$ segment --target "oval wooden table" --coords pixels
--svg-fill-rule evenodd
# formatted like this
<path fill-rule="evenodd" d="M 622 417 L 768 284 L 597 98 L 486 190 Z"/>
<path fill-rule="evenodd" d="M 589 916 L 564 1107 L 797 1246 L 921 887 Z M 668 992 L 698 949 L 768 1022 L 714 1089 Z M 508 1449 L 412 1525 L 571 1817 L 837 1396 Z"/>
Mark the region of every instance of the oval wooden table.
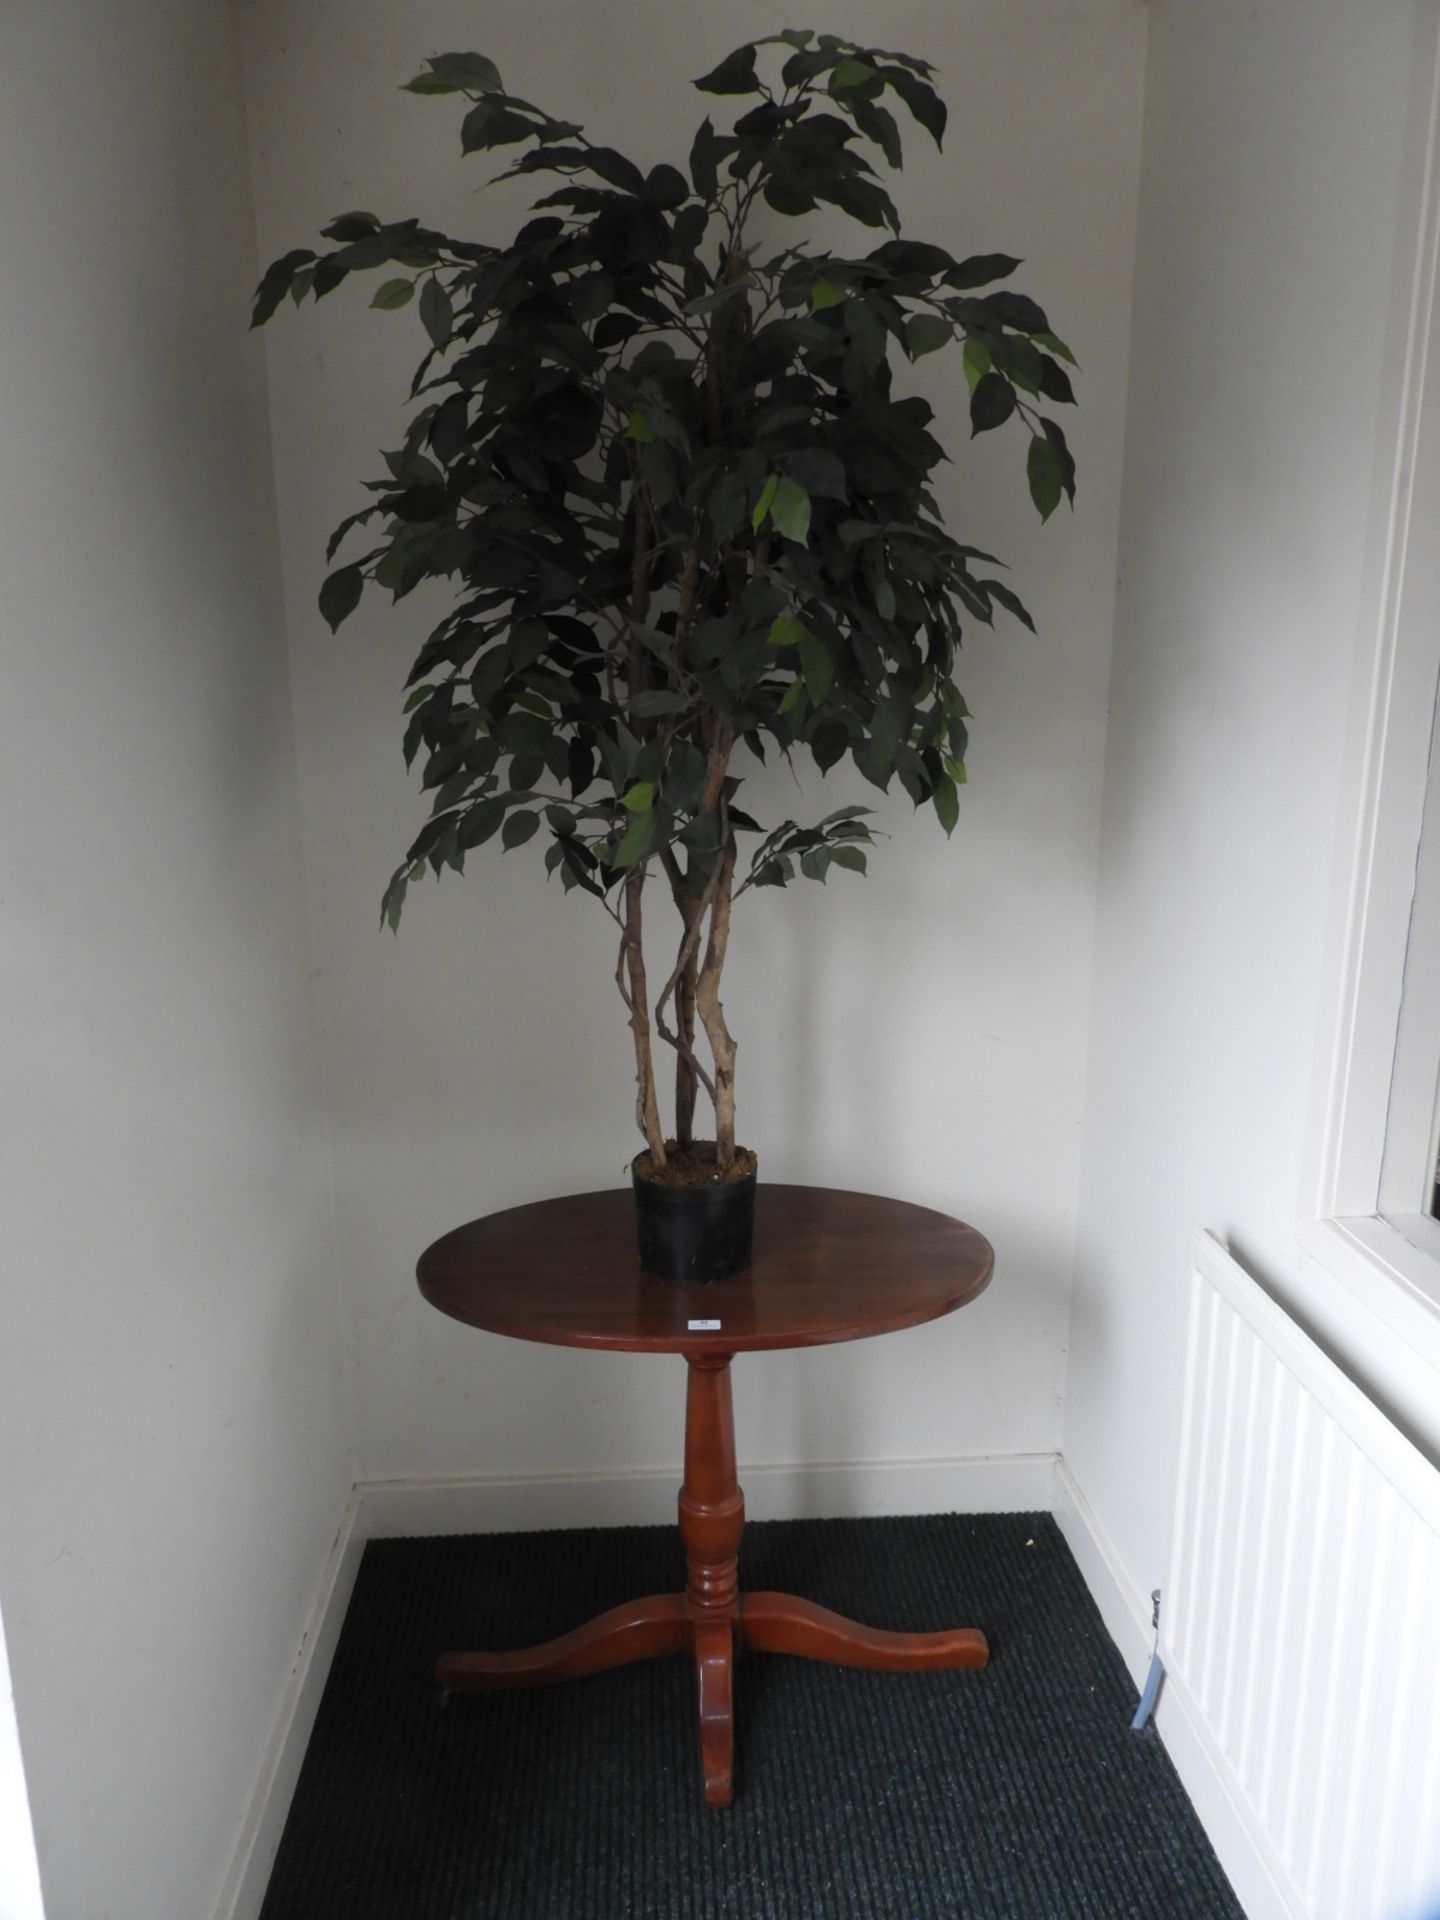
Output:
<path fill-rule="evenodd" d="M 688 1562 L 686 1592 L 645 1597 L 613 1609 L 557 1639 L 517 1652 L 451 1652 L 439 1659 L 435 1676 L 442 1690 L 488 1690 L 548 1684 L 659 1655 L 689 1653 L 697 1667 L 702 1766 L 707 1801 L 728 1805 L 733 1785 L 732 1668 L 739 1650 L 780 1652 L 855 1667 L 901 1671 L 983 1666 L 989 1656 L 985 1636 L 974 1627 L 915 1634 L 868 1628 L 795 1595 L 739 1591 L 737 1566 L 745 1509 L 737 1471 L 729 1368 L 735 1353 L 812 1346 L 878 1335 L 933 1320 L 971 1301 L 991 1277 L 993 1251 L 978 1231 L 936 1212 L 886 1198 L 814 1188 L 764 1184 L 758 1188 L 754 1263 L 744 1274 L 705 1287 L 684 1286 L 655 1278 L 637 1266 L 631 1192 L 622 1188 L 512 1208 L 460 1227 L 433 1244 L 417 1263 L 420 1291 L 431 1304 L 457 1320 L 509 1337 L 574 1347 L 682 1354 L 688 1366 L 683 1484 L 679 1496 L 679 1526 Z"/>

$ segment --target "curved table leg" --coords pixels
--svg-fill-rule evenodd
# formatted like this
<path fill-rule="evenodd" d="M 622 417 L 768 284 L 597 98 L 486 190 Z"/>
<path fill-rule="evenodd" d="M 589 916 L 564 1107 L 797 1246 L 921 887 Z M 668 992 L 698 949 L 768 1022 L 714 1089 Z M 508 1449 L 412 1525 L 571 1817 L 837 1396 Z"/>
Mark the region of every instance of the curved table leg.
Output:
<path fill-rule="evenodd" d="M 744 1648 L 783 1653 L 846 1666 L 889 1671 L 924 1671 L 985 1666 L 989 1647 L 983 1632 L 970 1627 L 925 1633 L 899 1633 L 870 1628 L 802 1598 L 785 1593 L 760 1591 L 741 1595 L 739 1602 L 739 1638 Z"/>
<path fill-rule="evenodd" d="M 547 1643 L 512 1652 L 451 1652 L 439 1659 L 434 1674 L 441 1690 L 486 1691 L 548 1684 L 663 1655 L 692 1651 L 697 1675 L 701 1757 L 706 1803 L 716 1807 L 732 1803 L 734 1781 L 733 1671 L 741 1649 L 783 1653 L 846 1666 L 896 1672 L 983 1667 L 989 1658 L 986 1637 L 974 1627 L 926 1633 L 899 1633 L 870 1628 L 798 1596 L 776 1592 L 740 1593 L 737 1557 L 744 1524 L 744 1503 L 737 1477 L 728 1355 L 689 1355 L 684 1479 L 677 1506 L 687 1565 L 687 1592 L 647 1597 L 618 1607 Z"/>
<path fill-rule="evenodd" d="M 540 1685 L 583 1677 L 609 1668 L 684 1651 L 691 1643 L 685 1595 L 651 1596 L 615 1607 L 565 1635 L 526 1649 L 509 1652 L 451 1652 L 439 1658 L 435 1671 L 436 1684 L 444 1690 L 491 1690 Z"/>
<path fill-rule="evenodd" d="M 692 1628 L 698 1687 L 702 1771 L 707 1805 L 729 1806 L 733 1795 L 733 1767 L 734 1737 L 732 1691 L 734 1639 L 730 1620 L 695 1622 Z"/>

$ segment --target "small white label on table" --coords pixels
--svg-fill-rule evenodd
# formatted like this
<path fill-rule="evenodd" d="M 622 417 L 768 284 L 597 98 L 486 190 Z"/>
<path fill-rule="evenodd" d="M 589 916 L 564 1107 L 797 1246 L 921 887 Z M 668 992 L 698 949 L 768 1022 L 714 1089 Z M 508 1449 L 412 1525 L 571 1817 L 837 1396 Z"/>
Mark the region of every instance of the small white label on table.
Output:
<path fill-rule="evenodd" d="M 692 1319 L 688 1319 L 688 1330 L 697 1331 L 717 1331 L 721 1329 L 721 1321 L 717 1319 Z"/>

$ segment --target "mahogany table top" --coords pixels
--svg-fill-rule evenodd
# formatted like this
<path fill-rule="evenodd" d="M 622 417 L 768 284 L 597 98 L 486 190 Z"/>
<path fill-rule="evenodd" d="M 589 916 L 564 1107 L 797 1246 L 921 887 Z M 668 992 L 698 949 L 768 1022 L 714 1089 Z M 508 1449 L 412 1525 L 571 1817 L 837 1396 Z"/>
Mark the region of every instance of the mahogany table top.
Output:
<path fill-rule="evenodd" d="M 697 1287 L 649 1276 L 637 1263 L 632 1192 L 624 1187 L 510 1208 L 457 1228 L 429 1246 L 417 1265 L 420 1291 L 432 1305 L 454 1318 L 509 1337 L 574 1347 L 699 1355 L 811 1346 L 877 1335 L 930 1321 L 964 1305 L 984 1288 L 991 1274 L 994 1252 L 980 1232 L 939 1212 L 893 1199 L 828 1189 L 763 1183 L 757 1188 L 754 1262 L 750 1269 L 727 1280 Z"/>

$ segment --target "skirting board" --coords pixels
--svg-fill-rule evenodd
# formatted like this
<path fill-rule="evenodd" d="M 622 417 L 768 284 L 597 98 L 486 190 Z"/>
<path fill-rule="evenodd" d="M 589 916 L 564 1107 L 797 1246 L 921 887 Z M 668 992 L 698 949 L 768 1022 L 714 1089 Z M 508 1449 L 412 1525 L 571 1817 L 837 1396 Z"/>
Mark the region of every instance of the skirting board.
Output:
<path fill-rule="evenodd" d="M 320 1574 L 295 1660 L 285 1682 L 269 1742 L 215 1910 L 215 1920 L 257 1920 L 366 1543 L 361 1488 L 356 1485 L 345 1502 L 330 1549 Z"/>
<path fill-rule="evenodd" d="M 1203 1733 L 1177 1692 L 1162 1683 L 1154 1723 L 1199 1819 L 1248 1920 L 1301 1920 L 1277 1885 L 1250 1830 L 1249 1815 L 1214 1762 Z M 1109 1631 L 1138 1689 L 1143 1685 L 1154 1641 L 1150 1600 L 1135 1586 L 1077 1480 L 1062 1457 L 1055 1467 L 1053 1514 Z"/>
<path fill-rule="evenodd" d="M 360 1484 L 366 1538 L 674 1523 L 682 1473 L 679 1464 L 668 1468 L 568 1475 L 438 1477 L 366 1482 Z M 747 1520 L 952 1512 L 1048 1511 L 1052 1501 L 1053 1454 L 803 1465 L 741 1465 Z"/>

